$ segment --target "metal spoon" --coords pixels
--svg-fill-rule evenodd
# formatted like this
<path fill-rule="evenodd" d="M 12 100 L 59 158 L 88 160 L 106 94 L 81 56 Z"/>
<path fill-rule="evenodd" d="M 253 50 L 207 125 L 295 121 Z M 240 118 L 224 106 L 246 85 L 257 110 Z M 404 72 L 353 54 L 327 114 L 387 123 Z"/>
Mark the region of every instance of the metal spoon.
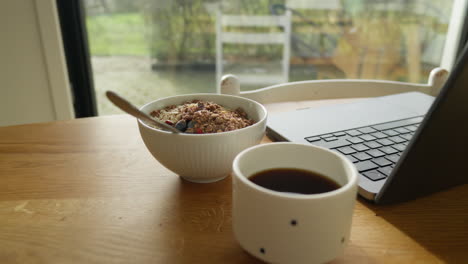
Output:
<path fill-rule="evenodd" d="M 174 133 L 181 133 L 181 131 L 180 131 L 174 127 L 163 122 L 153 119 L 152 117 L 145 113 L 141 111 L 128 101 L 116 93 L 111 91 L 106 91 L 106 95 L 107 97 L 111 102 L 122 110 L 131 115 L 137 118 L 142 120 L 153 124 L 157 126 L 162 127 Z"/>

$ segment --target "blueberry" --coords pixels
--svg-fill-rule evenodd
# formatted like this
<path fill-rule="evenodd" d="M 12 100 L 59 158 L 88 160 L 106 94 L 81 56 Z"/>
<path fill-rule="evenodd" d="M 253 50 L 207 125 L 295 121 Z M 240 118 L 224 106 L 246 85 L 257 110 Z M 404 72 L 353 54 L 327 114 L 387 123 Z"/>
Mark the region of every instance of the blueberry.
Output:
<path fill-rule="evenodd" d="M 188 128 L 193 128 L 196 122 L 192 120 L 188 122 L 187 127 Z"/>
<path fill-rule="evenodd" d="M 183 120 L 179 120 L 175 125 L 175 128 L 179 130 L 180 131 L 184 132 L 186 130 L 187 126 L 186 121 L 182 119 Z"/>

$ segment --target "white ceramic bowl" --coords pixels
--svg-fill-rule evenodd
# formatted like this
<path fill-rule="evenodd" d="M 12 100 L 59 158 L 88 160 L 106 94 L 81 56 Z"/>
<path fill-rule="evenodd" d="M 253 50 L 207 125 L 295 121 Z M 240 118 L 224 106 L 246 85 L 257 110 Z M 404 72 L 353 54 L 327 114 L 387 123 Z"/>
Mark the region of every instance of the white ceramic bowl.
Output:
<path fill-rule="evenodd" d="M 194 99 L 211 101 L 230 109 L 242 108 L 247 114 L 249 118 L 254 120 L 255 124 L 245 128 L 227 132 L 208 134 L 191 134 L 181 133 L 177 134 L 154 128 L 139 120 L 138 123 L 141 136 L 146 146 L 153 156 L 164 166 L 188 181 L 203 183 L 215 182 L 228 176 L 232 170 L 232 163 L 236 155 L 243 150 L 259 143 L 264 135 L 266 126 L 267 112 L 264 106 L 257 102 L 252 100 L 237 96 L 216 94 L 189 94 L 169 97 L 156 100 L 145 105 L 139 109 L 148 114 L 152 111 L 163 108 L 170 105 L 177 105 Z"/>

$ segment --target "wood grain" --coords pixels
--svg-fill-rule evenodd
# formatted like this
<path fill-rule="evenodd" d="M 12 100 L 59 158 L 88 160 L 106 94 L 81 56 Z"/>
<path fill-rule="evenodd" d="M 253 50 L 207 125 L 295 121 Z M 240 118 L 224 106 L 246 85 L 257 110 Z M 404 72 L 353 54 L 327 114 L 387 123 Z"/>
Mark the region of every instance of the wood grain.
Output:
<path fill-rule="evenodd" d="M 198 184 L 186 182 L 160 165 L 148 152 L 140 138 L 135 119 L 127 116 L 108 116 L 50 123 L 4 127 L 0 127 L 0 263 L 260 263 L 243 251 L 233 237 L 231 227 L 231 178 L 212 184 Z M 468 263 L 468 186 L 462 186 L 406 203 L 389 206 L 375 206 L 360 200 L 355 208 L 351 241 L 344 255 L 333 263 Z"/>

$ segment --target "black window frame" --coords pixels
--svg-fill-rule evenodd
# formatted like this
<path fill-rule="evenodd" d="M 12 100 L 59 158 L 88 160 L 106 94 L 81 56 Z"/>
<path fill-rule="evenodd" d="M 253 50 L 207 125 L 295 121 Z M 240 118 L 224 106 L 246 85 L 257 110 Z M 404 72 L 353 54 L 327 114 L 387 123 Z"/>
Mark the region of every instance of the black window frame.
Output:
<path fill-rule="evenodd" d="M 60 24 L 67 67 L 73 99 L 73 105 L 75 112 L 75 118 L 97 116 L 98 113 L 97 108 L 92 69 L 89 50 L 85 20 L 85 12 L 82 0 L 56 0 L 57 6 L 57 10 Z"/>

